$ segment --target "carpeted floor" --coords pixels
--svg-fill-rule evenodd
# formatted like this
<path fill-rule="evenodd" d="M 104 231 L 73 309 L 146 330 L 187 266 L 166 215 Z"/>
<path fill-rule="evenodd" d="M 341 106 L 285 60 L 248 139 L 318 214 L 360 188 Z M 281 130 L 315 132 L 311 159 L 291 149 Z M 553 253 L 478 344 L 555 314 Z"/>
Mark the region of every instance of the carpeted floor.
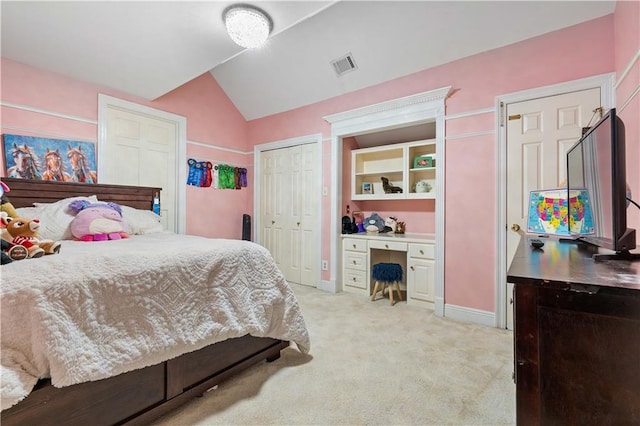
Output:
<path fill-rule="evenodd" d="M 303 311 L 311 339 L 311 355 L 302 355 L 293 346 L 283 351 L 280 359 L 272 363 L 262 363 L 221 384 L 217 388 L 164 416 L 153 424 L 160 426 L 195 425 L 515 425 L 515 386 L 513 380 L 512 332 L 488 327 L 463 323 L 437 317 L 429 311 L 399 303 L 391 308 L 387 299 L 371 302 L 366 298 L 347 293 L 333 294 L 302 286 L 292 285 Z"/>

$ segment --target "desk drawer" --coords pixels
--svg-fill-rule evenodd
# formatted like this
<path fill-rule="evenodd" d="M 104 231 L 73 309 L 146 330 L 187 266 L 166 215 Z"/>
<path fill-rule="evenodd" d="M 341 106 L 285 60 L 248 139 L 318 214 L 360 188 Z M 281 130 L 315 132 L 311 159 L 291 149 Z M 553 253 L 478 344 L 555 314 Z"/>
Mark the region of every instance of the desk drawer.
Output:
<path fill-rule="evenodd" d="M 390 250 L 407 252 L 407 242 L 388 241 L 374 240 L 369 240 L 369 248 L 375 249 Z"/>
<path fill-rule="evenodd" d="M 343 249 L 345 250 L 363 252 L 367 252 L 367 241 L 363 239 L 345 238 L 343 241 Z"/>
<path fill-rule="evenodd" d="M 365 253 L 348 251 L 344 251 L 343 260 L 343 267 L 361 271 L 366 271 L 366 266 L 367 254 Z"/>
<path fill-rule="evenodd" d="M 343 275 L 343 284 L 347 286 L 354 287 L 362 289 L 367 289 L 366 271 L 361 271 L 350 269 L 345 268 Z"/>
<path fill-rule="evenodd" d="M 435 259 L 435 245 L 431 244 L 417 244 L 411 243 L 413 244 L 409 244 L 409 255 L 410 257 L 426 259 Z"/>

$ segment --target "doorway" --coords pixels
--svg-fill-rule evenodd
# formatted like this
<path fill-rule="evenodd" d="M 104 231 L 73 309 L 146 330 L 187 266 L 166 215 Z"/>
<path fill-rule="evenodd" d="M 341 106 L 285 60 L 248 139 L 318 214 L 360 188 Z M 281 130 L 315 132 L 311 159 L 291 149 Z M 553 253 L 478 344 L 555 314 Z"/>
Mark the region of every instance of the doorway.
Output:
<path fill-rule="evenodd" d="M 164 228 L 172 232 L 185 233 L 186 196 L 184 186 L 179 183 L 186 181 L 186 118 L 174 114 L 100 94 L 99 105 L 98 170 L 102 182 L 116 184 L 161 187 L 161 218 Z"/>
<path fill-rule="evenodd" d="M 613 75 L 607 74 L 577 81 L 521 92 L 497 98 L 499 129 L 499 151 L 502 175 L 498 179 L 500 212 L 498 230 L 505 230 L 498 237 L 499 243 L 497 284 L 496 293 L 496 327 L 513 329 L 512 304 L 512 286 L 506 282 L 507 271 L 521 237 L 525 234 L 529 191 L 536 189 L 550 189 L 562 187 L 566 178 L 563 159 L 567 151 L 581 136 L 581 128 L 595 122 L 599 118 L 594 111 L 601 106 L 607 109 L 612 107 Z"/>

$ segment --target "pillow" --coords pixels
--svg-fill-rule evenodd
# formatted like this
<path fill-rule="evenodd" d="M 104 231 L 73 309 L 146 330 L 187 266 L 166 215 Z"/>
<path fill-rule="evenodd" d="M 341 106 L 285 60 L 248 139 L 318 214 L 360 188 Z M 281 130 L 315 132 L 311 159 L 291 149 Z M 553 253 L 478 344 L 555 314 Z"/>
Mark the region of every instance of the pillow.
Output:
<path fill-rule="evenodd" d="M 160 232 L 164 231 L 160 216 L 149 210 L 136 209 L 128 206 L 122 206 L 123 217 L 127 230 L 130 235 L 140 235 Z"/>
<path fill-rule="evenodd" d="M 32 219 L 37 217 L 37 211 L 36 207 L 21 207 L 19 208 L 15 208 L 19 218 L 20 217 L 25 218 Z"/>
<path fill-rule="evenodd" d="M 79 200 L 85 200 L 94 203 L 98 201 L 96 195 L 91 196 L 82 196 L 66 198 L 52 203 L 34 203 L 35 209 L 35 215 L 40 221 L 40 227 L 38 233 L 42 239 L 61 240 L 66 240 L 73 239 L 70 229 L 70 225 L 75 216 L 67 207 L 72 201 Z"/>

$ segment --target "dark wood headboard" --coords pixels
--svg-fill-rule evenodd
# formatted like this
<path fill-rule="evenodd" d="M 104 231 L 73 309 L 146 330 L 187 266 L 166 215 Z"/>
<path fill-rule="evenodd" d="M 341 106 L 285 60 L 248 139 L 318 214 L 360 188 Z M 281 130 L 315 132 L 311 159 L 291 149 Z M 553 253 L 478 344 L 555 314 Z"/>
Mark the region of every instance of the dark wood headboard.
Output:
<path fill-rule="evenodd" d="M 3 177 L 1 180 L 11 189 L 6 195 L 15 207 L 31 207 L 34 202 L 51 203 L 67 197 L 96 195 L 100 201 L 113 202 L 139 209 L 152 210 L 153 204 L 153 198 L 156 193 L 160 194 L 161 188 L 132 186 L 104 184 L 93 184 L 21 179 Z"/>

